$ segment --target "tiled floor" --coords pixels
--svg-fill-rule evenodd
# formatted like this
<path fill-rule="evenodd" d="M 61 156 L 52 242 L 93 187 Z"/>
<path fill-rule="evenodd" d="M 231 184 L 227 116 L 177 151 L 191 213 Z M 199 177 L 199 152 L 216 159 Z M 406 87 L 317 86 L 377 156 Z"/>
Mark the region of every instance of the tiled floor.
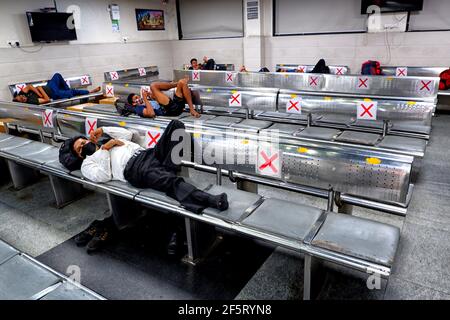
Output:
<path fill-rule="evenodd" d="M 387 282 L 383 282 L 382 289 L 370 291 L 365 286 L 367 275 L 350 272 L 343 273 L 330 266 L 323 289 L 319 298 L 326 299 L 450 299 L 450 115 L 439 115 L 434 119 L 432 135 L 406 218 L 402 218 L 365 209 L 355 208 L 354 214 L 396 225 L 402 230 L 399 248 L 392 275 Z M 40 255 L 70 238 L 85 228 L 94 219 L 103 217 L 107 208 L 105 197 L 94 193 L 60 210 L 54 207 L 48 180 L 44 178 L 38 183 L 19 191 L 14 191 L 7 185 L 0 186 L 0 238 L 10 243 L 17 248 L 34 256 Z M 237 298 L 264 299 L 301 299 L 303 266 L 302 257 L 289 254 L 282 250 L 277 250 L 263 265 Z M 326 204 L 325 200 L 262 187 L 259 188 L 260 193 L 325 208 Z M 214 177 L 197 174 L 202 179 L 214 181 Z"/>

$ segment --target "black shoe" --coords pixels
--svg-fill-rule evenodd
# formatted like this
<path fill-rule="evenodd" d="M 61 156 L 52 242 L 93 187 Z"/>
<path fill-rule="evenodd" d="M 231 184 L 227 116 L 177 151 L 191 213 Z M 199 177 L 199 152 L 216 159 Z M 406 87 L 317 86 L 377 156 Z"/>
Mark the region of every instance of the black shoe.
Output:
<path fill-rule="evenodd" d="M 213 207 L 221 211 L 224 211 L 228 209 L 229 205 L 227 198 L 227 194 L 225 193 L 223 193 L 219 195 L 213 197 Z"/>
<path fill-rule="evenodd" d="M 82 247 L 80 246 L 85 246 L 88 242 L 92 240 L 99 229 L 101 221 L 95 220 L 89 227 L 79 234 L 75 236 L 74 240 L 77 246 Z"/>
<path fill-rule="evenodd" d="M 178 242 L 178 236 L 176 232 L 175 231 L 172 235 L 170 240 L 167 246 L 167 254 L 170 256 L 176 256 L 178 252 L 179 243 Z"/>
<path fill-rule="evenodd" d="M 112 239 L 112 232 L 106 229 L 100 229 L 95 235 L 89 242 L 86 247 L 87 253 L 89 254 L 100 250 L 110 243 Z"/>

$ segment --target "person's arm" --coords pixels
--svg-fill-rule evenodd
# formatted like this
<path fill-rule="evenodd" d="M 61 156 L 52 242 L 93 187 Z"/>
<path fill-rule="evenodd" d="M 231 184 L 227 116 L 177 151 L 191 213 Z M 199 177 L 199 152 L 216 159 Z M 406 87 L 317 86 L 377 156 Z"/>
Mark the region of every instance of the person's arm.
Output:
<path fill-rule="evenodd" d="M 47 94 L 43 88 L 44 87 L 39 87 L 36 89 L 40 92 L 41 96 L 40 97 L 44 99 L 49 101 L 51 100 L 49 96 Z"/>
<path fill-rule="evenodd" d="M 39 98 L 44 98 L 44 97 L 37 88 L 30 84 L 28 85 L 23 89 L 21 90 L 25 93 L 28 93 L 30 91 L 34 92 Z"/>
<path fill-rule="evenodd" d="M 111 166 L 111 160 L 109 151 L 104 149 L 100 149 L 92 155 L 86 157 L 82 164 L 81 169 L 82 175 L 86 178 L 94 182 L 101 183 L 106 183 L 112 179 Z"/>
<path fill-rule="evenodd" d="M 101 132 L 97 139 L 103 135 L 103 133 L 107 134 L 113 138 L 114 139 L 121 139 L 129 141 L 131 141 L 134 133 L 127 129 L 119 127 L 103 127 L 97 129 L 97 133 Z"/>
<path fill-rule="evenodd" d="M 51 102 L 51 101 L 50 99 L 38 98 L 39 105 L 40 104 L 45 104 Z"/>
<path fill-rule="evenodd" d="M 143 113 L 144 117 L 149 118 L 154 118 L 156 115 L 154 110 L 151 104 L 148 99 L 148 97 L 146 93 L 144 93 L 143 95 L 143 99 L 145 106 L 145 110 L 144 108 Z"/>

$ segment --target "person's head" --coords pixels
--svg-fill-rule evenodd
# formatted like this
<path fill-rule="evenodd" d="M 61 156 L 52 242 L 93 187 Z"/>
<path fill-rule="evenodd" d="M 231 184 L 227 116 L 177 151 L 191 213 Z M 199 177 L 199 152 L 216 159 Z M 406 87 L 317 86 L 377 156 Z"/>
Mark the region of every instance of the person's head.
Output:
<path fill-rule="evenodd" d="M 17 93 L 15 93 L 14 96 L 13 101 L 15 102 L 26 103 L 27 101 L 27 97 L 21 92 Z"/>
<path fill-rule="evenodd" d="M 88 140 L 83 136 L 78 136 L 67 140 L 63 142 L 59 150 L 59 162 L 66 168 L 71 171 L 79 170 L 80 169 L 84 159 L 90 152 L 88 149 L 93 145 L 96 146 L 91 143 L 87 143 Z M 83 152 L 83 147 L 88 145 L 92 145 L 87 147 L 85 152 Z"/>
<path fill-rule="evenodd" d="M 138 105 L 142 103 L 142 101 L 141 97 L 133 93 L 128 95 L 127 100 L 128 104 L 134 106 Z"/>
<path fill-rule="evenodd" d="M 80 137 L 76 139 L 75 139 L 72 146 L 72 150 L 77 157 L 81 159 L 85 159 L 86 157 L 91 155 L 95 153 L 98 149 L 98 146 L 94 143 L 84 137 Z"/>
<path fill-rule="evenodd" d="M 190 61 L 191 66 L 193 69 L 197 69 L 199 67 L 198 62 L 196 58 L 192 58 Z"/>

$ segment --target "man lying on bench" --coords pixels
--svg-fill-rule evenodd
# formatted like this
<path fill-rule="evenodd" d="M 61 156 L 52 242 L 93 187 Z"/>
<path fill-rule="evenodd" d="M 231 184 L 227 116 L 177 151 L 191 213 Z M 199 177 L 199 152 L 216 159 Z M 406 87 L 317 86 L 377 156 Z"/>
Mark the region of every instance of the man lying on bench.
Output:
<path fill-rule="evenodd" d="M 41 104 L 45 104 L 51 102 L 53 98 L 53 100 L 67 99 L 77 96 L 87 95 L 93 93 L 99 92 L 102 87 L 98 87 L 91 91 L 85 90 L 74 89 L 70 89 L 61 74 L 55 73 L 52 78 L 52 79 L 48 81 L 46 85 L 42 86 L 35 87 L 30 84 L 28 85 L 18 93 L 15 93 L 13 101 L 18 102 L 38 105 Z"/>
<path fill-rule="evenodd" d="M 172 151 L 179 141 L 172 141 L 172 134 L 177 130 L 182 130 L 182 137 L 188 137 L 184 130 L 184 124 L 174 119 L 168 126 L 154 148 L 146 150 L 136 143 L 131 142 L 133 133 L 127 129 L 116 127 L 102 127 L 92 133 L 89 139 L 80 136 L 65 141 L 60 149 L 59 160 L 65 167 L 72 171 L 80 169 L 84 177 L 94 182 L 105 183 L 111 180 L 127 181 L 133 186 L 139 188 L 151 188 L 163 192 L 168 196 L 177 200 L 187 209 L 196 213 L 201 213 L 205 208 L 210 207 L 223 211 L 228 208 L 227 194 L 223 193 L 215 196 L 198 189 L 176 174 L 181 169 L 180 165 L 174 164 Z M 114 229 L 123 229 L 130 225 L 122 222 L 129 220 L 134 212 L 128 212 L 126 218 L 117 213 L 113 213 L 113 217 L 99 224 L 90 227 L 78 236 L 76 240 L 79 245 L 87 245 L 88 253 L 97 250 L 110 240 L 110 236 Z"/>
<path fill-rule="evenodd" d="M 130 94 L 127 99 L 127 101 L 134 113 L 142 117 L 153 118 L 156 116 L 178 116 L 184 111 L 186 102 L 188 105 L 190 110 L 190 114 L 196 118 L 200 117 L 200 114 L 196 112 L 193 105 L 191 92 L 188 86 L 188 78 L 179 80 L 178 82 L 167 83 L 165 82 L 153 82 L 150 87 L 151 93 L 143 92 L 142 98 L 135 94 Z M 170 98 L 162 92 L 173 88 L 176 88 L 173 99 Z"/>

